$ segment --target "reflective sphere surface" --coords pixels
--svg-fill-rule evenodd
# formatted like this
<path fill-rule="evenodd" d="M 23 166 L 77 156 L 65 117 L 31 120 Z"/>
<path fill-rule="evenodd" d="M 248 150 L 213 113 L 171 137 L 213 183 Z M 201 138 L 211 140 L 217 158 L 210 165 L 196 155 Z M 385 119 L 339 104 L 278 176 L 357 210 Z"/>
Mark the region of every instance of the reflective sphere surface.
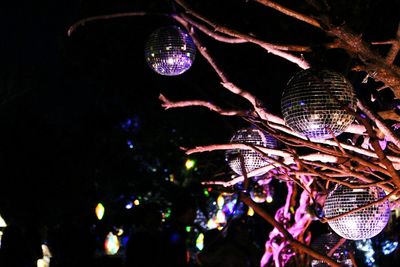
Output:
<path fill-rule="evenodd" d="M 368 239 L 373 237 L 380 233 L 384 229 L 388 222 L 390 217 L 390 212 L 389 201 L 384 202 L 379 204 L 375 204 L 367 208 L 344 216 L 338 219 L 334 220 L 328 222 L 329 226 L 339 235 L 347 239 L 355 240 Z M 383 189 L 377 187 L 373 187 L 357 189 L 353 189 L 339 184 L 334 190 L 330 192 L 325 202 L 324 211 L 327 218 L 333 217 L 378 200 L 382 198 L 386 195 Z"/>
<path fill-rule="evenodd" d="M 311 244 L 311 248 L 324 255 L 326 255 L 337 245 L 341 238 L 341 237 L 333 233 L 328 233 L 320 236 L 314 241 Z M 336 249 L 333 253 L 331 257 L 333 259 L 341 265 L 345 267 L 349 267 L 353 266 L 352 262 L 348 254 L 349 241 L 346 241 Z M 321 260 L 314 259 L 310 262 L 312 267 L 329 267 L 330 265 Z"/>
<path fill-rule="evenodd" d="M 170 26 L 164 27 L 158 29 L 151 34 L 145 46 L 145 58 L 150 68 L 161 75 L 172 76 L 180 75 L 190 68 L 195 58 L 196 48 L 190 35 L 180 28 L 175 26 Z"/>
<path fill-rule="evenodd" d="M 347 113 L 342 107 L 345 106 L 353 110 L 356 110 L 356 100 L 354 90 L 350 82 L 348 82 L 344 76 L 339 73 L 328 70 L 322 70 L 308 69 L 300 72 L 293 76 L 289 81 L 283 93 L 281 101 L 281 108 L 286 124 L 295 131 L 309 138 L 320 139 L 328 139 L 340 134 L 354 121 L 354 116 Z"/>
<path fill-rule="evenodd" d="M 242 176 L 242 170 L 240 162 L 240 154 L 243 156 L 245 169 L 247 173 L 259 168 L 269 165 L 269 161 L 257 152 L 250 149 L 233 149 L 226 151 L 225 158 L 228 164 L 233 171 L 238 174 Z M 250 128 L 238 130 L 230 140 L 231 143 L 239 143 L 255 145 L 270 148 L 277 148 L 278 144 L 277 140 L 273 137 L 265 133 L 258 129 Z M 264 173 L 259 173 L 256 175 L 261 175 Z"/>

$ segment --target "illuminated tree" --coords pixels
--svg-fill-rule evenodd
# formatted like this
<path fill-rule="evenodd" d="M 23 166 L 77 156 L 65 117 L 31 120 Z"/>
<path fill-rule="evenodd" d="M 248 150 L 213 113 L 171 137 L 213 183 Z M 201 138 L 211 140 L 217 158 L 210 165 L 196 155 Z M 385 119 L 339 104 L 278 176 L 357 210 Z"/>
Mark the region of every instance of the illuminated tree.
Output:
<path fill-rule="evenodd" d="M 247 89 L 241 88 L 240 81 L 228 78 L 228 74 L 211 51 L 202 43 L 206 37 L 222 43 L 233 44 L 248 43 L 295 65 L 300 69 L 320 69 L 319 53 L 333 50 L 347 55 L 346 75 L 357 75 L 364 78 L 356 80 L 354 86 L 360 87 L 367 82 L 371 91 L 371 102 L 382 89 L 391 90 L 394 99 L 400 98 L 400 69 L 396 60 L 400 47 L 400 25 L 385 25 L 392 30 L 392 37 L 388 40 L 378 40 L 368 41 L 350 28 L 358 23 L 339 19 L 341 14 L 334 13 L 342 10 L 332 1 L 320 1 L 306 0 L 301 3 L 283 3 L 267 0 L 256 0 L 246 4 L 253 9 L 273 9 L 273 19 L 279 19 L 280 23 L 287 26 L 304 24 L 305 30 L 313 33 L 318 43 L 310 40 L 305 44 L 282 44 L 271 36 L 263 38 L 257 36 L 262 34 L 238 30 L 219 20 L 214 10 L 210 16 L 202 4 L 191 1 L 174 0 L 175 12 L 168 14 L 153 14 L 145 12 L 122 13 L 86 18 L 71 26 L 68 32 L 70 36 L 80 26 L 94 20 L 133 16 L 161 15 L 173 18 L 189 33 L 199 52 L 218 76 L 222 88 L 246 100 L 250 105 L 246 108 L 229 109 L 221 107 L 210 100 L 172 100 L 163 95 L 159 97 L 165 109 L 179 108 L 196 106 L 206 108 L 223 116 L 238 116 L 279 141 L 281 145 L 278 149 L 245 143 L 215 144 L 185 149 L 187 154 L 202 153 L 220 150 L 252 150 L 269 162 L 267 165 L 246 173 L 245 163 L 242 158 L 242 174 L 220 181 L 205 181 L 204 185 L 219 185 L 227 188 L 239 183 L 244 183 L 244 189 L 240 199 L 274 227 L 265 246 L 265 253 L 261 262 L 261 266 L 283 266 L 295 261 L 304 261 L 307 254 L 332 266 L 341 266 L 330 257 L 333 253 L 321 254 L 310 247 L 312 235 L 308 228 L 313 220 L 319 220 L 323 223 L 335 221 L 346 216 L 362 213 L 389 201 L 392 208 L 397 206 L 400 187 L 400 139 L 396 133 L 398 117 L 395 108 L 378 113 L 367 99 L 356 99 L 353 107 L 336 96 L 331 98 L 347 114 L 355 118 L 354 122 L 344 129 L 342 136 L 328 128 L 323 129 L 332 135 L 322 138 L 307 137 L 287 125 L 287 119 L 271 113 L 259 98 L 252 93 L 251 88 Z M 326 217 L 320 212 L 328 194 L 336 185 L 344 186 L 356 192 L 378 187 L 379 192 L 385 191 L 387 195 L 378 193 L 375 201 L 365 203 L 332 217 Z M 258 181 L 270 179 L 279 179 L 287 183 L 286 203 L 273 215 L 267 213 L 247 195 L 250 178 L 258 175 Z M 384 10 L 398 10 L 399 5 L 393 2 L 386 5 Z M 295 42 L 300 42 L 299 32 L 287 30 L 288 34 L 292 35 Z M 363 12 L 359 5 L 354 5 L 354 11 Z M 342 16 L 351 20 L 351 12 Z M 229 7 L 217 12 L 229 12 Z M 263 21 L 259 18 L 256 23 Z"/>

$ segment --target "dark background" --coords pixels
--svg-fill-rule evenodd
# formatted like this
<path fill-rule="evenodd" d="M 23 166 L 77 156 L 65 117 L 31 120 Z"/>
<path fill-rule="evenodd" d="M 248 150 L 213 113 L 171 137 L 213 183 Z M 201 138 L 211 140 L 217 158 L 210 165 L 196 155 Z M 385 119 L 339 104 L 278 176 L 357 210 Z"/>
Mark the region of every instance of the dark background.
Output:
<path fill-rule="evenodd" d="M 143 54 L 143 48 L 148 35 L 158 27 L 175 23 L 171 19 L 154 16 L 123 18 L 88 23 L 68 37 L 67 30 L 72 23 L 86 16 L 132 11 L 167 12 L 173 10 L 168 1 L 94 1 L 60 0 L 56 1 L 4 1 L 0 5 L 0 211 L 6 221 L 21 220 L 35 220 L 41 223 L 57 222 L 70 215 L 81 216 L 91 213 L 99 199 L 112 199 L 122 193 L 153 186 L 152 180 L 160 179 L 160 170 L 166 167 L 177 172 L 183 166 L 185 156 L 178 148 L 226 142 L 234 130 L 247 124 L 236 118 L 226 118 L 200 108 L 192 108 L 163 111 L 157 96 L 161 93 L 172 99 L 208 99 L 226 108 L 249 107 L 247 103 L 224 90 L 212 70 L 198 53 L 191 70 L 180 76 L 174 77 L 159 76 L 147 67 Z M 349 73 L 351 58 L 339 50 L 327 51 L 316 44 L 330 40 L 319 31 L 254 3 L 236 0 L 232 1 L 204 1 L 193 5 L 219 22 L 279 43 L 296 43 L 312 45 L 315 53 L 306 57 L 318 66 L 327 66 L 349 75 L 353 82 L 359 82 L 362 76 Z M 251 44 L 231 45 L 218 43 L 201 35 L 209 48 L 234 82 L 258 96 L 270 110 L 278 114 L 281 93 L 288 79 L 299 70 L 295 65 L 271 55 Z M 398 21 L 399 1 L 335 1 L 332 12 L 337 23 L 346 21 L 367 40 L 385 40 L 394 36 Z M 210 178 L 215 172 L 228 171 L 223 162 L 223 153 L 212 153 L 197 156 L 199 164 L 204 166 L 203 176 L 195 179 L 193 183 Z M 121 130 L 121 123 L 132 117 L 138 118 L 139 124 L 135 137 L 135 152 L 130 151 L 126 146 L 127 134 Z M 364 85 L 356 88 L 361 96 L 368 96 L 368 87 Z M 151 176 L 147 169 L 155 166 L 159 170 Z M 289 6 L 294 5 L 288 1 L 282 1 Z M 300 9 L 306 6 L 292 6 Z"/>

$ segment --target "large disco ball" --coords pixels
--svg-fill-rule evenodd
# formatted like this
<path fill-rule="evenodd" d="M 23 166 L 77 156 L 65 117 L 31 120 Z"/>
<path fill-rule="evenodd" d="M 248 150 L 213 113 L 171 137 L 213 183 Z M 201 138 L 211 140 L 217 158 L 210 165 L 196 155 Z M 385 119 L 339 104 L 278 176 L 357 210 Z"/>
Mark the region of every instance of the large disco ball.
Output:
<path fill-rule="evenodd" d="M 268 165 L 270 162 L 266 159 L 259 153 L 250 149 L 234 149 L 226 151 L 225 158 L 228 164 L 233 171 L 238 174 L 243 175 L 240 160 L 240 155 L 242 155 L 244 162 L 244 166 L 247 174 L 248 173 L 254 170 Z M 233 136 L 230 141 L 232 143 L 240 143 L 261 146 L 274 149 L 277 148 L 278 144 L 277 140 L 273 137 L 265 133 L 258 129 L 252 128 L 245 128 L 237 131 Z M 261 175 L 264 173 L 257 173 L 257 175 Z"/>
<path fill-rule="evenodd" d="M 327 255 L 338 243 L 340 241 L 341 237 L 334 233 L 328 233 L 320 236 L 314 241 L 311 244 L 311 248 L 323 255 Z M 341 245 L 332 253 L 331 258 L 333 259 L 342 266 L 349 267 L 353 266 L 351 259 L 349 256 L 348 251 L 350 249 L 350 245 L 347 240 Z M 329 267 L 330 265 L 323 261 L 318 259 L 314 259 L 310 262 L 312 267 Z"/>
<path fill-rule="evenodd" d="M 293 76 L 289 81 L 283 93 L 281 101 L 281 108 L 286 124 L 295 131 L 309 138 L 318 139 L 324 139 L 333 138 L 332 133 L 336 136 L 342 133 L 354 120 L 354 116 L 347 113 L 343 108 L 343 106 L 356 110 L 356 99 L 354 90 L 351 84 L 345 77 L 338 73 L 330 70 L 322 70 L 308 69 L 300 72 Z"/>
<path fill-rule="evenodd" d="M 169 26 L 167 27 L 163 27 L 158 29 L 151 34 L 145 46 L 145 57 L 148 64 L 154 71 L 162 75 L 170 76 L 174 76 L 182 74 L 190 68 L 195 58 L 196 48 L 191 37 L 189 36 L 187 32 L 176 26 Z"/>
<path fill-rule="evenodd" d="M 369 207 L 353 213 L 344 216 L 336 220 L 328 221 L 328 223 L 333 230 L 339 235 L 347 239 L 355 240 L 368 239 L 373 237 L 380 233 L 384 229 L 388 222 L 390 217 L 390 211 L 389 202 L 387 201 L 382 203 L 373 205 Z M 335 189 L 330 192 L 325 202 L 324 211 L 327 218 L 333 217 L 378 200 L 382 198 L 386 195 L 383 189 L 378 187 L 360 188 L 354 189 L 341 185 L 337 185 Z"/>

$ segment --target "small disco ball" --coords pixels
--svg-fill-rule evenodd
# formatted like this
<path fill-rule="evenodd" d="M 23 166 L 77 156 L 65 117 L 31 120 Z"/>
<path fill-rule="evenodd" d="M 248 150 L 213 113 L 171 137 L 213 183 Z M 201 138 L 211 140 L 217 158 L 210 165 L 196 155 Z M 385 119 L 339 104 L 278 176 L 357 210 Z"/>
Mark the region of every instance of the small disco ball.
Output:
<path fill-rule="evenodd" d="M 322 70 L 308 69 L 300 72 L 293 76 L 289 81 L 283 93 L 281 101 L 281 108 L 286 124 L 295 131 L 309 138 L 318 139 L 328 139 L 333 137 L 332 133 L 336 136 L 342 133 L 354 120 L 354 116 L 347 113 L 343 108 L 344 105 L 354 110 L 356 109 L 356 97 L 351 83 L 347 81 L 345 77 L 336 72 L 328 70 Z"/>
<path fill-rule="evenodd" d="M 327 255 L 338 243 L 340 240 L 342 238 L 334 233 L 328 233 L 320 236 L 314 241 L 311 244 L 311 248 L 323 255 Z M 349 267 L 353 266 L 351 259 L 349 256 L 348 251 L 350 246 L 347 240 L 332 253 L 331 258 L 333 259 L 342 266 Z M 310 262 L 312 267 L 329 267 L 330 265 L 323 261 L 318 259 L 314 259 Z"/>
<path fill-rule="evenodd" d="M 373 237 L 380 233 L 384 229 L 388 222 L 390 217 L 390 211 L 389 202 L 386 201 L 382 203 L 373 205 L 369 207 L 353 213 L 344 216 L 336 220 L 328 221 L 329 226 L 339 235 L 347 239 L 355 240 L 368 239 Z M 378 200 L 382 198 L 386 195 L 383 189 L 378 187 L 360 188 L 354 189 L 341 185 L 337 185 L 335 189 L 330 192 L 325 202 L 324 211 L 327 218 L 333 217 Z"/>
<path fill-rule="evenodd" d="M 167 27 L 162 27 L 153 32 L 150 36 L 145 47 L 145 58 L 150 68 L 161 75 L 172 76 L 180 75 L 190 68 L 195 58 L 196 48 L 191 37 L 189 36 L 187 32 L 176 26 L 169 26 Z"/>
<path fill-rule="evenodd" d="M 257 183 L 256 183 L 250 192 L 250 196 L 253 201 L 257 203 L 262 203 L 266 202 L 267 198 L 269 194 L 268 189 L 268 185 L 261 185 Z"/>
<path fill-rule="evenodd" d="M 226 151 L 225 158 L 228 164 L 233 171 L 239 175 L 243 175 L 240 160 L 240 155 L 242 155 L 244 162 L 244 166 L 247 173 L 259 168 L 266 166 L 270 164 L 270 162 L 257 152 L 250 149 L 234 149 Z M 240 143 L 261 146 L 274 149 L 277 148 L 278 144 L 277 140 L 273 137 L 265 133 L 258 129 L 252 128 L 245 128 L 237 131 L 233 136 L 230 141 L 232 143 Z M 265 173 L 257 173 L 257 175 L 261 175 Z"/>

